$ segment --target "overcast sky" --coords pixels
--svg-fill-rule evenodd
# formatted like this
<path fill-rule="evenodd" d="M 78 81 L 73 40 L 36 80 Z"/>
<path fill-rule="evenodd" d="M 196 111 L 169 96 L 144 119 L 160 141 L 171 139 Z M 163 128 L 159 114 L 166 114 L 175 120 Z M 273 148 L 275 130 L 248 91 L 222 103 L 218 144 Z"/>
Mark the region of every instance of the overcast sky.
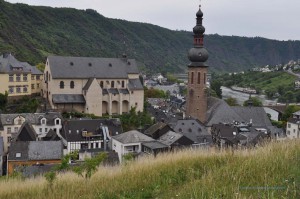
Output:
<path fill-rule="evenodd" d="M 202 9 L 204 13 L 204 25 L 206 28 L 206 34 L 232 35 L 252 37 L 258 36 L 272 39 L 283 40 L 300 40 L 300 0 L 202 0 Z M 70 0 L 5 0 L 14 3 L 18 2 L 33 5 L 41 5 L 55 7 L 69 7 L 81 9 L 85 9 L 90 8 L 96 10 L 105 17 L 123 19 L 130 21 L 145 22 L 168 28 L 174 30 L 186 30 L 191 31 L 195 23 L 195 14 L 198 10 L 199 0 L 164 0 Z"/>

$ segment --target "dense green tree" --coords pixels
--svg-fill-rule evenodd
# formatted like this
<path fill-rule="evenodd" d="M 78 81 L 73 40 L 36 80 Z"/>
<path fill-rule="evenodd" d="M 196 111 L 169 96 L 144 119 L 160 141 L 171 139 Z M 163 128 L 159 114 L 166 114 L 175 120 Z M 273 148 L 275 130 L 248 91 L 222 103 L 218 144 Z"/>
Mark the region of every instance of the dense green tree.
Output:
<path fill-rule="evenodd" d="M 220 81 L 216 80 L 214 81 L 212 81 L 211 84 L 211 89 L 214 90 L 218 97 L 218 98 L 222 99 L 222 88 L 221 90 L 222 83 Z"/>
<path fill-rule="evenodd" d="M 132 107 L 128 114 L 122 114 L 120 117 L 120 119 L 122 123 L 123 130 L 126 131 L 137 129 L 143 129 L 145 125 L 152 125 L 153 123 L 153 119 L 152 121 L 151 117 L 146 111 L 142 112 L 136 112 L 136 107 Z"/>
<path fill-rule="evenodd" d="M 282 118 L 283 121 L 287 121 L 287 119 L 291 117 L 293 113 L 294 113 L 300 110 L 300 106 L 294 105 L 289 105 L 285 110 L 283 115 Z"/>
<path fill-rule="evenodd" d="M 228 97 L 230 98 L 225 99 L 225 100 L 229 106 L 238 106 L 239 105 L 236 98 Z"/>
<path fill-rule="evenodd" d="M 4 110 L 7 104 L 8 100 L 8 94 L 6 91 L 5 94 L 0 93 L 0 110 Z"/>
<path fill-rule="evenodd" d="M 248 106 L 253 105 L 251 106 L 259 107 L 263 105 L 261 100 L 259 98 L 255 97 L 251 97 L 243 103 L 243 106 Z"/>
<path fill-rule="evenodd" d="M 164 91 L 157 89 L 151 88 L 149 89 L 145 87 L 144 93 L 145 99 L 148 98 L 166 98 L 167 96 L 167 95 Z"/>

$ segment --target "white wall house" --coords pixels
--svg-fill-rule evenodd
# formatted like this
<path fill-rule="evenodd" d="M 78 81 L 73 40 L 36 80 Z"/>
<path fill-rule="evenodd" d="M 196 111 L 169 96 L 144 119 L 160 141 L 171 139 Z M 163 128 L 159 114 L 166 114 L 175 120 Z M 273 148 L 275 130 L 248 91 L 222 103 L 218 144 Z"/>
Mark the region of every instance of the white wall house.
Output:
<path fill-rule="evenodd" d="M 4 150 L 3 141 L 3 137 L 0 137 L 0 176 L 4 175 L 3 174 L 3 162 Z"/>
<path fill-rule="evenodd" d="M 300 111 L 293 113 L 293 116 L 292 117 L 288 119 L 287 123 L 286 132 L 287 138 L 291 139 L 300 138 Z"/>
<path fill-rule="evenodd" d="M 121 161 L 122 163 L 123 156 L 129 153 L 136 154 L 138 154 L 142 152 L 142 143 L 150 142 L 155 141 L 155 140 L 135 130 L 132 130 L 119 135 L 113 136 L 112 139 L 112 150 L 113 150 L 118 153 L 120 163 Z"/>
<path fill-rule="evenodd" d="M 62 117 L 60 113 L 52 112 L 48 112 L 50 113 L 33 113 L 11 114 L 1 114 L 0 117 L 1 122 L 0 123 L 0 134 L 3 138 L 4 146 L 4 152 L 7 153 L 12 139 L 18 133 L 20 128 L 23 124 L 24 122 L 28 122 L 34 129 L 38 135 L 39 138 L 44 138 L 51 128 L 53 130 L 60 136 L 60 131 L 62 127 Z"/>

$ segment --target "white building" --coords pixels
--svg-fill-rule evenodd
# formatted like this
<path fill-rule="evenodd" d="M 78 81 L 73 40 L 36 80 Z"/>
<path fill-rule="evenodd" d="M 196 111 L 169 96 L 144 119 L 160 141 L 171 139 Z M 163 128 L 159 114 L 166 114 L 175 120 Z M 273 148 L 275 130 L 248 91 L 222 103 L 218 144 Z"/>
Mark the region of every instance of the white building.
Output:
<path fill-rule="evenodd" d="M 119 158 L 120 162 L 122 162 L 123 156 L 130 153 L 137 155 L 142 152 L 142 143 L 152 142 L 155 141 L 155 140 L 135 130 L 132 130 L 119 135 L 113 136 L 112 139 L 112 150 L 113 150 L 118 153 Z"/>
<path fill-rule="evenodd" d="M 287 138 L 291 139 L 300 138 L 300 111 L 293 113 L 293 116 L 292 117 L 288 119 L 286 131 Z"/>
<path fill-rule="evenodd" d="M 0 134 L 3 138 L 4 146 L 4 152 L 7 153 L 9 148 L 12 137 L 18 133 L 20 128 L 23 124 L 24 122 L 28 122 L 32 127 L 38 135 L 39 138 L 45 137 L 50 130 L 50 129 L 54 130 L 60 137 L 60 131 L 62 128 L 62 117 L 60 113 L 52 112 L 48 112 L 50 113 L 33 113 L 11 114 L 1 114 L 0 117 Z"/>

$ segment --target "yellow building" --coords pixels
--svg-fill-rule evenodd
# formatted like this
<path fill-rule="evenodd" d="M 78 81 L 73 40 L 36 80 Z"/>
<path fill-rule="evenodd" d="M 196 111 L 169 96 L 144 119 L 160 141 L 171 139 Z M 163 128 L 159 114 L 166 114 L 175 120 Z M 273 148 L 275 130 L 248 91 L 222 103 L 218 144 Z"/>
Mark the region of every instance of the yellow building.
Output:
<path fill-rule="evenodd" d="M 41 84 L 43 77 L 43 73 L 34 66 L 32 66 L 26 62 L 21 62 L 16 59 L 13 55 L 9 54 L 4 54 L 0 56 L 0 93 L 4 94 L 6 92 L 8 93 L 8 97 L 11 98 L 23 96 L 28 95 L 39 95 L 41 92 Z"/>

